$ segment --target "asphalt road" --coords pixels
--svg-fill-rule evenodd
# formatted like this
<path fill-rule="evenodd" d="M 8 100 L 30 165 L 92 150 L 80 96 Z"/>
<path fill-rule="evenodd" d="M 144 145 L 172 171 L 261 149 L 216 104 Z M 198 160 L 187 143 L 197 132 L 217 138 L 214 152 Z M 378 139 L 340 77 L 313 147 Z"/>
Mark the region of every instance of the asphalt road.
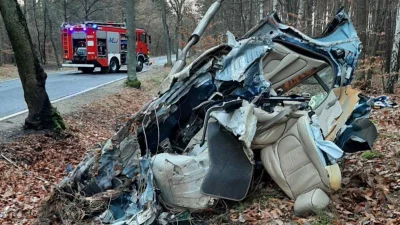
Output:
<path fill-rule="evenodd" d="M 86 74 L 76 71 L 68 72 L 62 72 L 51 74 L 50 73 L 47 79 L 46 86 L 47 92 L 51 101 L 59 100 L 66 97 L 75 95 L 80 93 L 97 87 L 127 77 L 126 72 L 122 71 L 119 73 L 101 74 L 99 71 L 92 74 Z M 0 82 L 0 120 L 6 117 L 27 109 L 27 107 L 24 99 L 22 86 L 20 80 L 17 79 L 8 81 Z M 166 59 L 165 56 L 151 58 L 151 61 L 154 60 L 154 65 L 158 66 L 166 63 Z M 153 66 L 145 66 L 142 72 L 149 70 Z"/>

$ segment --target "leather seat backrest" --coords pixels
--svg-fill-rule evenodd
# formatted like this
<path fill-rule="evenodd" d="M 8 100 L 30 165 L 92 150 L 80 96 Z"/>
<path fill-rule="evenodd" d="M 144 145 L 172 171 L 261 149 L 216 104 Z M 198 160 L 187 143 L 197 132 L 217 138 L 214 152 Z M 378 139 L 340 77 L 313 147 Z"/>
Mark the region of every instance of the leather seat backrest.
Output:
<path fill-rule="evenodd" d="M 298 196 L 315 188 L 319 188 L 325 191 L 329 191 L 329 182 L 328 175 L 317 152 L 317 148 L 310 133 L 309 124 L 309 120 L 307 116 L 303 116 L 298 119 L 291 119 L 287 122 L 280 138 L 275 142 L 265 147 L 261 150 L 261 159 L 267 171 L 274 180 L 287 195 L 294 199 Z M 256 135 L 255 139 L 259 138 Z"/>

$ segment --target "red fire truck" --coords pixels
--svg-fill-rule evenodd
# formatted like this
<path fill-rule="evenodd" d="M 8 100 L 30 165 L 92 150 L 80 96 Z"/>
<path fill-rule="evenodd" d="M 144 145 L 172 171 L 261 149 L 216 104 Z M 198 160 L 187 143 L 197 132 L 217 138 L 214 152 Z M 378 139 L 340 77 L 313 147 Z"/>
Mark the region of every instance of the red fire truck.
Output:
<path fill-rule="evenodd" d="M 71 25 L 64 23 L 62 24 L 61 31 L 61 41 L 63 52 L 64 63 L 61 65 L 64 67 L 76 67 L 84 73 L 92 73 L 96 67 L 100 67 L 103 73 L 114 72 L 118 72 L 122 65 L 126 65 L 127 53 L 127 31 L 125 23 L 115 23 L 85 22 L 82 24 Z M 149 51 L 147 43 L 151 43 L 151 36 L 146 33 L 144 29 L 136 29 L 136 37 L 137 71 L 141 71 L 144 64 L 149 62 Z"/>

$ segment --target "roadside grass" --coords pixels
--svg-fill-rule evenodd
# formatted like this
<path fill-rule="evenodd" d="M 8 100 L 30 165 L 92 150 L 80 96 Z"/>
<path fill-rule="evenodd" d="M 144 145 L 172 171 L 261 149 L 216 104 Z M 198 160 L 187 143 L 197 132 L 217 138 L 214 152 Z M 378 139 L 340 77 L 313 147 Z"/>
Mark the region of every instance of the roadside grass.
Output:
<path fill-rule="evenodd" d="M 132 80 L 126 80 L 125 82 L 125 86 L 128 87 L 139 89 L 140 89 L 141 85 L 141 82 L 138 80 L 130 81 Z"/>
<path fill-rule="evenodd" d="M 19 77 L 17 67 L 11 64 L 2 64 L 4 65 L 0 66 L 0 81 L 8 80 L 17 78 Z"/>
<path fill-rule="evenodd" d="M 362 157 L 366 159 L 369 160 L 382 157 L 382 154 L 381 153 L 376 151 L 371 151 L 369 150 L 364 152 L 361 154 L 361 158 Z"/>

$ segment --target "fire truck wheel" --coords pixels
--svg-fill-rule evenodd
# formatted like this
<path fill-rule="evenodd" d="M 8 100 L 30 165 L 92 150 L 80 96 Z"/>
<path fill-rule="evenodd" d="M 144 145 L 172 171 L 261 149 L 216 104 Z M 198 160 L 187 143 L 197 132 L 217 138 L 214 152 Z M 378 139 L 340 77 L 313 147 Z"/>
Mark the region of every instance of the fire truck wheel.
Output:
<path fill-rule="evenodd" d="M 144 63 L 144 59 L 141 57 L 139 57 L 138 60 L 136 70 L 137 72 L 141 72 L 143 68 Z"/>
<path fill-rule="evenodd" d="M 120 67 L 119 66 L 118 60 L 116 58 L 112 58 L 110 62 L 109 69 L 110 67 L 110 72 L 112 73 L 116 73 L 118 72 Z"/>
<path fill-rule="evenodd" d="M 83 72 L 81 73 L 93 73 L 94 69 L 94 67 L 88 68 L 84 67 L 83 68 L 79 68 L 77 69 Z"/>
<path fill-rule="evenodd" d="M 101 67 L 101 73 L 106 73 L 104 74 L 109 73 L 110 69 L 110 67 L 106 66 L 108 67 Z"/>

